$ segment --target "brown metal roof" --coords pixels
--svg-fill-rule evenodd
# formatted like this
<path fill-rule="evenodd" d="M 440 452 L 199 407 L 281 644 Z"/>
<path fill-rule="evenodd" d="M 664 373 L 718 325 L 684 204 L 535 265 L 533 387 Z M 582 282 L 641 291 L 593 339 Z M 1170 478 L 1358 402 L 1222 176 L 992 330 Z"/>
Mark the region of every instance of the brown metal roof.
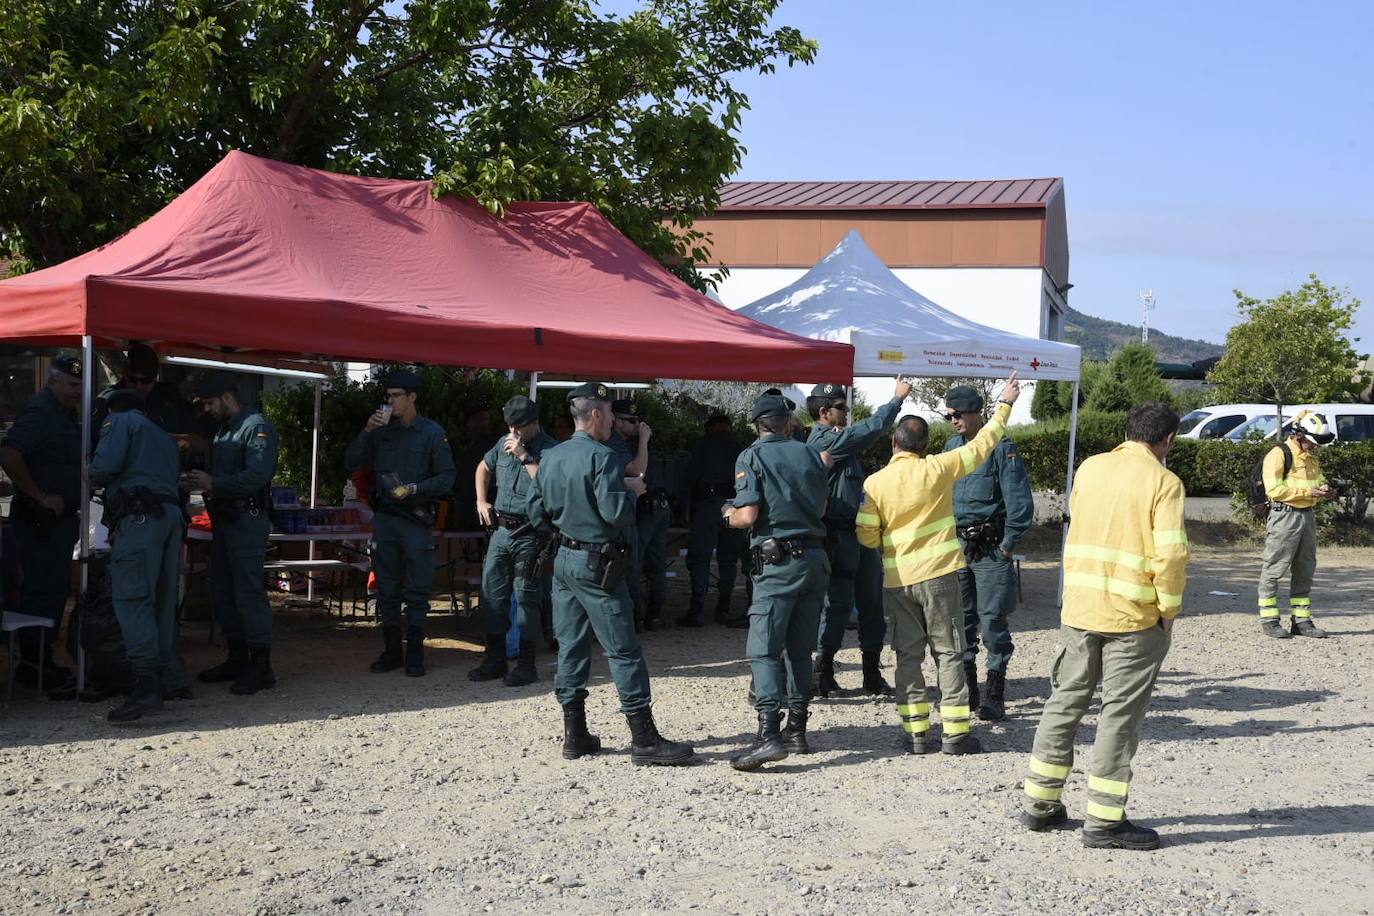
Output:
<path fill-rule="evenodd" d="M 1062 187 L 1062 178 L 1051 178 L 962 181 L 848 181 L 826 182 L 786 181 L 744 181 L 727 183 L 721 189 L 717 212 L 760 210 L 856 210 L 1044 208 Z"/>

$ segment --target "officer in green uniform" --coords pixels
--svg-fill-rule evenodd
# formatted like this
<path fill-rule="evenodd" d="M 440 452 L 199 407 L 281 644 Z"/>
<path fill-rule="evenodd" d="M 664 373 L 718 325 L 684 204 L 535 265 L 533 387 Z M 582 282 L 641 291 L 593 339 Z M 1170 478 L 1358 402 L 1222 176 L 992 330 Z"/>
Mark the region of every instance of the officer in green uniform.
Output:
<path fill-rule="evenodd" d="M 19 631 L 22 658 L 35 667 L 41 666 L 43 684 L 56 686 L 70 678 L 71 670 L 54 665 L 50 655 L 54 636 L 61 628 L 62 618 L 71 586 L 73 548 L 78 538 L 81 489 L 81 430 L 78 413 L 81 402 L 83 366 L 79 358 L 65 354 L 52 359 L 46 387 L 24 405 L 0 446 L 0 464 L 17 489 L 10 512 L 15 541 L 23 571 L 19 612 L 56 621 L 45 640 L 34 627 Z M 26 679 L 32 669 L 27 667 L 21 672 Z"/>
<path fill-rule="evenodd" d="M 212 607 L 228 644 L 227 661 L 200 673 L 199 680 L 209 683 L 231 681 L 230 693 L 247 696 L 276 685 L 271 663 L 272 626 L 271 609 L 265 590 L 263 570 L 270 528 L 270 487 L 278 462 L 278 439 L 275 429 L 259 411 L 241 401 L 236 377 L 228 372 L 212 372 L 197 389 L 203 408 L 219 425 L 208 450 L 206 470 L 189 471 L 184 477 L 191 489 L 204 492 L 213 530 L 210 570 Z"/>
<path fill-rule="evenodd" d="M 845 628 L 857 599 L 859 635 L 863 664 L 863 690 L 871 694 L 891 693 L 892 688 L 882 678 L 880 660 L 886 629 L 882 605 L 882 564 L 877 552 L 859 545 L 855 532 L 855 519 L 863 494 L 864 472 L 858 456 L 889 433 L 912 385 L 899 376 L 892 398 L 865 420 L 850 425 L 846 387 L 836 384 L 816 385 L 807 400 L 807 410 L 816 421 L 806 445 L 829 458 L 828 486 L 829 498 L 825 521 L 832 562 L 826 606 L 820 628 L 814 674 L 818 693 L 824 698 L 840 689 L 834 677 L 834 657 L 842 645 Z"/>
<path fill-rule="evenodd" d="M 647 469 L 648 457 L 649 426 L 640 422 L 633 401 L 623 399 L 612 401 L 613 420 L 611 433 L 606 442 L 621 463 L 623 476 L 642 478 Z M 627 496 L 634 511 L 626 536 L 628 553 L 626 575 L 633 606 L 633 619 L 636 632 L 643 631 L 644 609 L 638 583 L 642 573 L 642 560 L 638 530 L 639 493 L 627 491 Z M 632 438 L 637 441 L 632 451 L 629 442 Z"/>
<path fill-rule="evenodd" d="M 735 585 L 739 558 L 743 545 L 743 534 L 722 524 L 721 511 L 725 501 L 734 497 L 734 465 L 742 449 L 732 433 L 729 417 L 716 413 L 705 422 L 705 435 L 692 446 L 688 475 L 690 511 L 686 565 L 689 571 L 691 594 L 688 612 L 677 620 L 678 626 L 701 627 L 709 582 L 709 573 L 712 554 L 716 555 L 718 578 L 718 593 L 715 615 L 716 622 L 725 624 L 729 619 L 730 598 Z"/>
<path fill-rule="evenodd" d="M 383 624 L 384 651 L 369 668 L 374 673 L 386 673 L 404 665 L 407 677 L 424 676 L 423 640 L 435 570 L 434 501 L 452 491 L 456 479 L 453 454 L 443 427 L 417 413 L 417 395 L 421 382 L 417 373 L 404 369 L 391 372 L 384 380 L 387 405 L 371 414 L 364 428 L 345 450 L 345 464 L 350 472 L 371 466 L 375 471 L 377 486 L 372 503 L 375 510 L 370 552 L 378 589 L 377 609 Z M 406 643 L 402 650 L 401 611 L 402 599 L 406 610 Z"/>
<path fill-rule="evenodd" d="M 484 560 L 481 591 L 486 631 L 486 649 L 482 664 L 468 673 L 469 680 L 484 681 L 504 676 L 505 686 L 522 686 L 539 679 L 535 665 L 535 640 L 547 613 L 538 560 L 546 541 L 525 516 L 528 494 L 542 454 L 559 443 L 541 429 L 537 404 L 526 396 L 514 396 L 503 406 L 503 415 L 510 432 L 495 443 L 477 466 L 475 475 L 476 509 L 480 524 L 493 530 Z M 521 651 L 515 668 L 507 673 L 506 638 L 510 625 L 510 602 L 513 588 L 516 596 Z M 493 474 L 496 482 L 495 504 L 486 500 Z"/>
<path fill-rule="evenodd" d="M 100 442 L 90 466 L 91 485 L 104 488 L 104 520 L 111 533 L 111 570 L 112 600 L 136 683 L 125 703 L 107 713 L 111 723 L 130 722 L 163 708 L 163 674 L 177 671 L 175 615 L 178 595 L 180 554 L 185 523 L 178 486 L 180 459 L 175 442 L 143 413 L 144 397 L 135 389 L 119 389 L 107 398 L 108 417 L 102 424 Z"/>
<path fill-rule="evenodd" d="M 1014 647 L 1007 619 L 1017 602 L 1015 571 L 1012 558 L 1014 545 L 1034 523 L 1034 505 L 1029 479 L 1014 443 L 1004 435 L 989 460 L 954 484 L 953 503 L 957 533 L 968 565 L 958 572 L 966 642 L 963 660 L 971 705 L 984 720 L 1004 719 L 1005 677 Z M 970 386 L 955 386 L 945 396 L 946 416 L 957 432 L 945 442 L 944 451 L 953 451 L 974 438 L 984 425 L 982 396 Z M 987 654 L 987 690 L 980 705 L 976 659 L 980 631 Z"/>
<path fill-rule="evenodd" d="M 691 746 L 662 738 L 652 715 L 649 673 L 633 624 L 633 607 L 625 577 L 629 528 L 635 513 L 626 490 L 644 492 L 643 480 L 625 477 L 622 463 L 606 445 L 613 420 L 609 390 L 604 384 L 585 383 L 568 394 L 576 431 L 572 438 L 544 454 L 529 494 L 526 516 L 537 524 L 555 526 L 559 540 L 552 592 L 554 624 L 560 652 L 554 691 L 564 713 L 564 758 L 573 759 L 600 751 L 600 740 L 587 731 L 585 708 L 593 632 L 604 650 L 632 734 L 631 757 L 636 765 L 685 763 L 695 755 Z"/>
<path fill-rule="evenodd" d="M 734 500 L 722 510 L 731 528 L 749 528 L 754 585 L 746 647 L 753 677 L 753 693 L 759 728 L 755 745 L 730 762 L 736 770 L 750 771 L 787 757 L 789 752 L 809 753 L 806 732 L 812 684 L 811 657 L 830 572 L 830 561 L 825 550 L 826 468 L 818 453 L 790 437 L 791 410 L 785 398 L 766 394 L 756 400 L 749 415 L 760 437 L 740 455 L 736 463 Z M 784 696 L 788 707 L 786 730 L 780 729 Z"/>

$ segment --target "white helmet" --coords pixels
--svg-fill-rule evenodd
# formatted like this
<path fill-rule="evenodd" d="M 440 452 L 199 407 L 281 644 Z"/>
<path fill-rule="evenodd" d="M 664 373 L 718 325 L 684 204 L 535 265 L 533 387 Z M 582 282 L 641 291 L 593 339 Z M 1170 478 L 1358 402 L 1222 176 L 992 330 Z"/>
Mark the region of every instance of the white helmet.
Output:
<path fill-rule="evenodd" d="M 1318 444 L 1327 444 L 1333 441 L 1335 437 L 1321 416 L 1309 410 L 1304 409 L 1297 414 L 1288 425 L 1289 434 L 1303 436 Z"/>

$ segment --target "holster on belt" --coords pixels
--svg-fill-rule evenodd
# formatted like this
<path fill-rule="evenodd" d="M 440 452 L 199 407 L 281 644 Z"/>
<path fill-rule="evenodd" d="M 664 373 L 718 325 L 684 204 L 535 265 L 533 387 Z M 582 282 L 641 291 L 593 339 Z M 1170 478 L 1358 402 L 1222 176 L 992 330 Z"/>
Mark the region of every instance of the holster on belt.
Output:
<path fill-rule="evenodd" d="M 376 511 L 402 519 L 430 531 L 434 527 L 435 515 L 429 506 L 421 504 L 406 504 L 391 502 L 383 502 L 378 506 Z"/>
<path fill-rule="evenodd" d="M 1005 530 L 1004 522 L 1001 518 L 955 528 L 962 545 L 966 560 L 972 562 L 1000 555 L 1000 546 Z"/>
<path fill-rule="evenodd" d="M 627 552 L 617 545 L 609 542 L 600 545 L 596 548 L 587 550 L 587 567 L 589 571 L 599 575 L 598 584 L 607 591 L 615 591 L 624 579 L 627 566 Z"/>
<path fill-rule="evenodd" d="M 128 516 L 163 517 L 166 513 L 166 505 L 170 504 L 179 506 L 181 501 L 179 495 L 158 494 L 145 487 L 106 492 L 102 520 L 112 532 L 122 519 Z"/>

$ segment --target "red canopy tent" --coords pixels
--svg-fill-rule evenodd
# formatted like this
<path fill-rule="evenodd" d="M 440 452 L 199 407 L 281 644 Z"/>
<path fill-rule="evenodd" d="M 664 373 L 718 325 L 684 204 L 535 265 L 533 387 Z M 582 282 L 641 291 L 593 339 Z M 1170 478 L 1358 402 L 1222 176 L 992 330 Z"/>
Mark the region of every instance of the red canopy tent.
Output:
<path fill-rule="evenodd" d="M 850 379 L 853 348 L 794 336 L 729 311 L 676 279 L 615 229 L 594 206 L 584 203 L 516 203 L 499 219 L 469 199 L 433 198 L 430 183 L 354 177 L 318 171 L 233 152 L 162 211 L 117 240 L 62 264 L 0 283 L 0 338 L 74 343 L 87 334 L 100 343 L 127 338 L 358 361 L 396 361 L 589 374 L 614 370 L 616 376 L 751 380 L 804 377 Z"/>

